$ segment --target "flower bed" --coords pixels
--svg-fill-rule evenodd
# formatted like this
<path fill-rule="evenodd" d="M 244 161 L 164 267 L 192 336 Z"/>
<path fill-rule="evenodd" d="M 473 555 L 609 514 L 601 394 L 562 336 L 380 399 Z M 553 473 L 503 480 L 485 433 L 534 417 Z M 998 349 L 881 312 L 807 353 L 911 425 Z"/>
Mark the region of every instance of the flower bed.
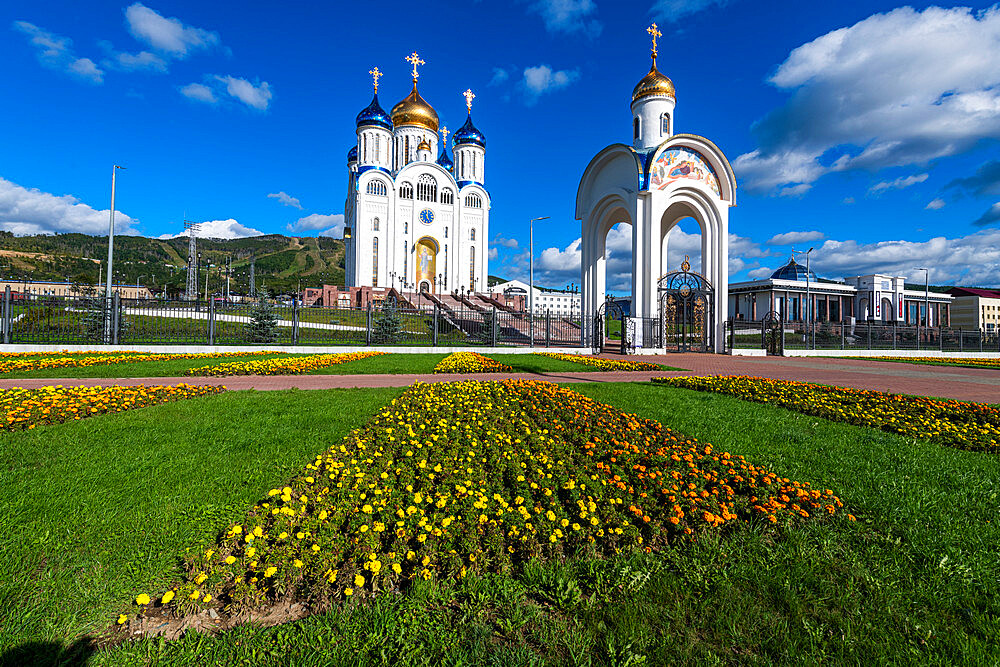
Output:
<path fill-rule="evenodd" d="M 437 374 L 452 373 L 480 373 L 503 372 L 514 372 L 511 367 L 476 352 L 463 351 L 453 353 L 441 360 L 433 369 L 433 373 Z"/>
<path fill-rule="evenodd" d="M 612 360 L 583 355 L 579 355 L 555 353 L 539 352 L 536 354 L 566 361 L 569 361 L 591 366 L 603 371 L 658 371 L 663 369 L 661 365 L 647 362 L 639 362 Z"/>
<path fill-rule="evenodd" d="M 138 352 L 119 352 L 111 353 L 89 352 L 83 355 L 55 356 L 24 358 L 20 352 L 0 356 L 0 373 L 20 372 L 56 368 L 69 368 L 128 363 L 196 359 L 233 358 L 277 354 L 273 351 L 263 351 L 261 352 L 240 352 L 173 354 L 149 354 Z"/>
<path fill-rule="evenodd" d="M 190 369 L 186 374 L 190 376 L 274 375 L 290 375 L 303 374 L 317 369 L 345 363 L 370 357 L 383 355 L 388 353 L 373 351 L 327 354 L 318 354 L 296 357 L 233 362 Z"/>
<path fill-rule="evenodd" d="M 950 357 L 880 357 L 848 357 L 852 359 L 880 361 L 901 362 L 926 365 L 955 366 L 996 369 L 1000 369 L 1000 358 L 972 358 Z"/>
<path fill-rule="evenodd" d="M 232 615 L 294 596 L 318 609 L 332 602 L 395 590 L 407 580 L 461 578 L 469 572 L 506 572 L 535 558 L 558 559 L 573 555 L 602 556 L 642 549 L 650 551 L 731 525 L 748 522 L 761 528 L 836 514 L 843 505 L 831 490 L 815 490 L 669 429 L 546 382 L 509 380 L 500 382 L 417 383 L 361 427 L 317 457 L 287 483 L 274 489 L 239 522 L 227 528 L 212 547 L 187 556 L 185 581 L 157 595 L 143 594 L 135 601 L 141 613 L 151 604 L 167 608 L 156 611 L 185 616 L 216 602 Z"/>
<path fill-rule="evenodd" d="M 91 417 L 100 414 L 123 411 L 171 401 L 222 392 L 225 388 L 181 384 L 174 386 L 141 386 L 73 387 L 53 386 L 36 389 L 13 388 L 0 391 L 0 412 L 3 416 L 0 422 L 0 430 L 11 431 L 32 429 L 40 425 L 54 424 Z"/>
<path fill-rule="evenodd" d="M 1000 452 L 1000 410 L 985 404 L 890 394 L 876 391 L 834 387 L 805 383 L 744 376 L 702 377 L 654 378 L 653 383 L 732 395 L 747 400 L 778 405 L 791 410 L 832 420 L 870 427 L 915 438 L 920 438 L 963 449 Z"/>

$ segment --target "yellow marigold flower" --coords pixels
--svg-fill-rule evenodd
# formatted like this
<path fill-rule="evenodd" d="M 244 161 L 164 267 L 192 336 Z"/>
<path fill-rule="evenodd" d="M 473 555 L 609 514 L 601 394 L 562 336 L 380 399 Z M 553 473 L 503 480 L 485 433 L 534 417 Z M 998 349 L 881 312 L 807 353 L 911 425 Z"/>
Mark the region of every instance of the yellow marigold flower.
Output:
<path fill-rule="evenodd" d="M 144 593 L 137 596 L 135 600 L 137 604 L 141 606 L 143 605 L 147 605 L 151 602 L 149 595 Z"/>
<path fill-rule="evenodd" d="M 350 596 L 353 595 L 353 589 L 351 588 L 346 588 L 344 591 L 344 595 L 346 596 Z"/>
<path fill-rule="evenodd" d="M 203 602 L 206 603 L 210 602 L 212 600 L 212 596 L 210 594 L 206 594 L 203 599 Z"/>
<path fill-rule="evenodd" d="M 264 577 L 268 578 L 272 577 L 277 571 L 277 567 L 273 566 L 267 568 L 264 572 Z"/>
<path fill-rule="evenodd" d="M 359 587 L 364 586 L 365 582 L 366 581 L 364 576 L 360 574 L 357 574 L 354 579 L 354 584 Z"/>
<path fill-rule="evenodd" d="M 392 568 L 393 572 L 397 574 L 397 575 L 401 573 L 402 569 L 400 565 L 397 563 L 393 563 Z"/>
<path fill-rule="evenodd" d="M 163 604 L 167 604 L 172 601 L 175 595 L 174 591 L 170 590 L 165 593 L 162 597 L 161 602 Z"/>
<path fill-rule="evenodd" d="M 236 558 L 234 556 L 230 555 L 225 559 L 225 563 L 229 565 L 231 565 L 236 562 Z"/>
<path fill-rule="evenodd" d="M 302 568 L 304 564 L 301 560 L 297 559 L 296 558 L 293 562 L 294 567 L 298 568 Z"/>
<path fill-rule="evenodd" d="M 195 590 L 189 595 L 189 599 L 193 600 L 197 600 L 201 595 L 201 591 Z"/>

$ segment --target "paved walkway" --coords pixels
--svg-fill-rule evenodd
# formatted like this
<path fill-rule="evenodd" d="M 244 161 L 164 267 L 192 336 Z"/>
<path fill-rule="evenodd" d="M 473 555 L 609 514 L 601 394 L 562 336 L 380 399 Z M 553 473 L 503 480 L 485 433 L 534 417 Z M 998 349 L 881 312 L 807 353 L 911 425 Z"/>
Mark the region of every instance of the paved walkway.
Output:
<path fill-rule="evenodd" d="M 307 389 L 407 386 L 417 381 L 436 382 L 471 379 L 488 380 L 512 378 L 545 380 L 562 383 L 583 382 L 642 382 L 658 376 L 709 375 L 746 375 L 811 382 L 864 389 L 1000 404 L 1000 370 L 919 365 L 876 361 L 865 359 L 742 357 L 696 354 L 674 354 L 657 357 L 642 356 L 636 360 L 657 362 L 688 370 L 672 372 L 569 372 L 497 374 L 465 374 L 433 375 L 425 374 L 375 375 L 238 376 L 218 378 L 173 377 L 118 379 L 87 378 L 81 379 L 0 379 L 0 388 L 19 387 L 30 388 L 60 384 L 67 386 L 90 386 L 188 383 L 226 386 L 231 389 L 277 390 L 294 388 Z"/>

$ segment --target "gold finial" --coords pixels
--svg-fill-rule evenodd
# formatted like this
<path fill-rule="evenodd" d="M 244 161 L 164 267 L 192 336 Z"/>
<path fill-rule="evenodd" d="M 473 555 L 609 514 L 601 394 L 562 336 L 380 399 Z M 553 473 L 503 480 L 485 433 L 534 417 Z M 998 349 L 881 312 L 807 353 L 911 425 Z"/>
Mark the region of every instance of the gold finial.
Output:
<path fill-rule="evenodd" d="M 689 256 L 685 255 L 683 260 L 681 264 L 681 270 L 684 272 L 690 272 L 690 267 Z"/>
<path fill-rule="evenodd" d="M 420 59 L 416 51 L 414 51 L 411 55 L 406 57 L 405 60 L 411 63 L 413 67 L 412 75 L 414 82 L 418 79 L 419 75 L 417 69 L 418 65 L 422 65 L 425 64 L 425 61 Z"/>
<path fill-rule="evenodd" d="M 657 39 L 663 35 L 658 29 L 657 23 L 653 23 L 646 31 L 651 35 L 652 39 L 652 58 L 655 59 L 658 53 L 657 50 Z"/>
<path fill-rule="evenodd" d="M 472 100 L 477 96 L 470 90 L 472 89 L 467 89 L 463 94 L 466 99 L 468 112 L 471 114 L 471 108 Z"/>
<path fill-rule="evenodd" d="M 447 137 L 450 132 L 447 128 L 446 126 L 442 128 L 440 132 L 443 138 L 444 145 L 446 146 L 447 144 Z"/>
<path fill-rule="evenodd" d="M 374 69 L 369 71 L 369 74 L 373 76 L 374 91 L 377 95 L 379 83 L 379 78 L 384 75 L 376 66 Z"/>

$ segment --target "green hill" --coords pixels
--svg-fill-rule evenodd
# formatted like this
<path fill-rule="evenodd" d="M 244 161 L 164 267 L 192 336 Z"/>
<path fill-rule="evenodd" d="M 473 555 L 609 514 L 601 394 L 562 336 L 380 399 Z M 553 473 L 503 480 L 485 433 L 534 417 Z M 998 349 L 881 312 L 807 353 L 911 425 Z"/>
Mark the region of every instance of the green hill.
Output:
<path fill-rule="evenodd" d="M 203 290 L 207 266 L 212 263 L 209 288 L 213 293 L 225 283 L 225 259 L 232 261 L 231 289 L 235 294 L 248 292 L 250 259 L 254 256 L 256 281 L 276 293 L 290 293 L 302 286 L 317 286 L 322 283 L 342 285 L 344 281 L 344 246 L 342 240 L 323 237 L 291 237 L 275 234 L 229 240 L 198 238 L 198 250 L 202 255 L 199 288 Z M 74 281 L 86 284 L 97 284 L 100 266 L 106 270 L 107 237 L 72 234 L 15 236 L 8 232 L 0 232 L 0 276 L 14 279 Z M 141 283 L 161 293 L 165 286 L 169 296 L 177 295 L 185 289 L 188 238 L 157 239 L 135 236 L 115 236 L 114 266 L 116 282 Z"/>

